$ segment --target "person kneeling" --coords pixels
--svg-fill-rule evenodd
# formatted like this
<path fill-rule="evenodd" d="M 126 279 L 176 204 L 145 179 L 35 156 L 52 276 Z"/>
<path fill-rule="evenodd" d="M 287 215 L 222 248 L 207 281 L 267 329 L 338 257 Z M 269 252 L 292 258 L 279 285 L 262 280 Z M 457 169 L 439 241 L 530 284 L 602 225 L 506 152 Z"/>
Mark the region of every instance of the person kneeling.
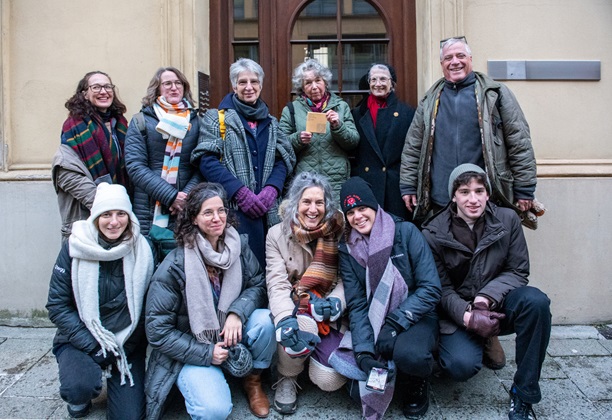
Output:
<path fill-rule="evenodd" d="M 346 378 L 335 371 L 328 363 L 329 354 L 337 348 L 342 336 L 342 314 L 345 307 L 344 288 L 337 272 L 338 251 L 337 244 L 344 227 L 344 217 L 337 209 L 332 196 L 332 188 L 326 178 L 314 173 L 302 172 L 294 178 L 285 200 L 281 205 L 281 222 L 270 229 L 266 239 L 266 258 L 267 284 L 270 307 L 276 326 L 276 336 L 278 343 L 278 365 L 279 381 L 272 387 L 276 390 L 273 407 L 281 414 L 291 414 L 297 410 L 297 376 L 303 371 L 307 358 L 309 358 L 309 376 L 312 382 L 324 391 L 335 391 L 345 384 Z"/>
<path fill-rule="evenodd" d="M 528 286 L 529 262 L 528 252 L 519 217 L 513 210 L 496 206 L 489 201 L 491 189 L 487 176 L 481 167 L 471 164 L 463 164 L 454 169 L 450 176 L 448 189 L 452 201 L 432 219 L 423 225 L 423 232 L 431 248 L 436 261 L 442 284 L 439 354 L 441 370 L 455 380 L 464 381 L 475 375 L 482 368 L 483 350 L 488 337 L 516 333 L 516 358 L 517 370 L 510 391 L 510 419 L 532 419 L 532 404 L 539 402 L 541 398 L 539 379 L 550 336 L 551 325 L 550 300 L 540 289 Z"/>
<path fill-rule="evenodd" d="M 188 194 L 185 207 L 178 217 L 176 231 L 177 248 L 168 255 L 155 272 L 147 297 L 145 326 L 147 335 L 152 348 L 145 385 L 147 397 L 147 419 L 161 418 L 164 403 L 170 390 L 175 383 L 183 395 L 188 413 L 193 418 L 227 418 L 232 411 L 232 398 L 222 367 L 234 376 L 245 377 L 243 383 L 249 402 L 251 412 L 258 417 L 266 417 L 269 413 L 269 402 L 261 386 L 260 371 L 269 367 L 275 350 L 274 329 L 266 305 L 265 277 L 257 259 L 248 246 L 246 235 L 240 235 L 232 225 L 232 217 L 228 214 L 226 193 L 220 184 L 201 183 Z M 253 370 L 249 370 L 251 358 Z"/>
<path fill-rule="evenodd" d="M 337 370 L 358 381 L 358 394 L 356 383 L 351 391 L 351 397 L 360 396 L 363 418 L 378 419 L 383 416 L 393 396 L 394 387 L 401 393 L 406 417 L 417 417 L 425 414 L 429 405 L 429 377 L 432 372 L 434 361 L 432 353 L 438 336 L 438 324 L 435 309 L 441 297 L 440 281 L 431 252 L 423 236 L 414 225 L 385 212 L 379 205 L 369 185 L 361 177 L 352 177 L 341 188 L 341 204 L 348 223 L 345 241 L 340 244 L 340 275 L 344 281 L 351 332 L 345 335 L 340 348 L 353 350 L 335 352 L 330 361 Z M 375 396 L 366 380 L 374 368 L 387 369 L 387 383 L 383 393 Z M 352 364 L 361 369 L 350 374 Z"/>

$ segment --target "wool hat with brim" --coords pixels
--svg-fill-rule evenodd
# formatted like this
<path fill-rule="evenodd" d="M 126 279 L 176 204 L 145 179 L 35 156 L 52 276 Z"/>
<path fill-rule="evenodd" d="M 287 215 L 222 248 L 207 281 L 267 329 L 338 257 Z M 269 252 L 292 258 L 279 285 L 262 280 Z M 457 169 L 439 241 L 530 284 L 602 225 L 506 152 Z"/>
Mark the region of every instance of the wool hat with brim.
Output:
<path fill-rule="evenodd" d="M 235 377 L 241 378 L 246 376 L 253 370 L 253 360 L 251 352 L 241 343 L 239 343 L 229 349 L 229 353 L 228 357 L 221 365 L 222 368 Z"/>
<path fill-rule="evenodd" d="M 342 210 L 345 215 L 350 210 L 357 207 L 365 206 L 377 211 L 379 205 L 376 198 L 373 193 L 370 184 L 368 183 L 360 177 L 351 177 L 341 186 L 340 197 Z"/>
<path fill-rule="evenodd" d="M 117 184 L 110 184 L 103 182 L 97 186 L 96 194 L 91 209 L 89 220 L 92 222 L 105 212 L 115 210 L 121 210 L 126 212 L 130 217 L 131 221 L 137 225 L 139 225 L 138 220 L 132 210 L 132 206 L 130 199 L 124 186 Z"/>
<path fill-rule="evenodd" d="M 490 195 L 491 190 L 489 180 L 487 176 L 485 171 L 480 167 L 474 164 L 469 163 L 465 163 L 458 166 L 452 171 L 449 177 L 448 190 L 450 200 L 453 198 L 453 185 L 456 179 L 461 175 L 465 173 L 472 172 L 485 175 L 486 183 L 485 187 Z"/>

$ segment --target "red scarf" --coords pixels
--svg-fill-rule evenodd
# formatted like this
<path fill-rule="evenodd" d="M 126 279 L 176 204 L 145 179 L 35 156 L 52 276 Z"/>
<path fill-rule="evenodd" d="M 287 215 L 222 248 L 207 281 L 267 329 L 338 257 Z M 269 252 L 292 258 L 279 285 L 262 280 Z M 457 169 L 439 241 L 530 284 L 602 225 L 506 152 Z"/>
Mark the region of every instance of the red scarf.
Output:
<path fill-rule="evenodd" d="M 367 104 L 373 123 L 374 128 L 376 128 L 377 118 L 377 113 L 379 109 L 387 107 L 386 98 L 380 99 L 370 94 L 367 100 Z"/>

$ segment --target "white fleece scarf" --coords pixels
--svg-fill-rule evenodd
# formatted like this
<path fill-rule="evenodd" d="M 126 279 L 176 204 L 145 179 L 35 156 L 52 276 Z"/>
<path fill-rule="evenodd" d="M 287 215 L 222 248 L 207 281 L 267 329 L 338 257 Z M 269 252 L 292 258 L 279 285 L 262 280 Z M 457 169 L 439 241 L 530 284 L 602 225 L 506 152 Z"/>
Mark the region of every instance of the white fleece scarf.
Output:
<path fill-rule="evenodd" d="M 73 224 L 72 233 L 69 239 L 69 249 L 72 260 L 72 286 L 78 312 L 81 319 L 101 347 L 105 357 L 108 351 L 112 353 L 117 357 L 117 367 L 121 375 L 121 385 L 125 384 L 127 377 L 130 381 L 130 386 L 134 385 L 133 378 L 126 357 L 123 346 L 138 324 L 143 307 L 145 295 L 153 272 L 153 258 L 151 250 L 147 242 L 140 234 L 140 229 L 137 220 L 132 217 L 133 238 L 107 250 L 98 243 L 98 231 L 92 220 L 77 221 Z M 131 321 L 129 326 L 115 334 L 103 327 L 100 320 L 99 303 L 99 261 L 112 261 L 123 259 L 123 267 L 126 295 Z M 110 365 L 106 376 L 110 375 Z"/>

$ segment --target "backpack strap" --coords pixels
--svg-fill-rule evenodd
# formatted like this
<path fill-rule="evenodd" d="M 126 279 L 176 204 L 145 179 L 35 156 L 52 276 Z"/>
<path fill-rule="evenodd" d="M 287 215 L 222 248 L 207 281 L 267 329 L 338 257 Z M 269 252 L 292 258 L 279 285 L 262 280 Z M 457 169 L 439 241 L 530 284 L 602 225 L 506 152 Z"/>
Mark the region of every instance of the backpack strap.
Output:
<path fill-rule="evenodd" d="M 224 112 L 226 110 L 221 109 L 219 111 L 218 109 L 219 126 L 221 137 L 224 141 L 225 137 L 226 128 L 224 120 L 225 119 L 224 114 Z"/>
<path fill-rule="evenodd" d="M 135 114 L 134 114 L 132 119 L 143 137 L 146 138 L 147 133 L 145 120 L 143 112 L 139 112 Z"/>
<path fill-rule="evenodd" d="M 287 106 L 290 112 L 292 126 L 295 128 L 296 128 L 295 115 L 295 110 L 294 105 L 292 101 L 289 101 L 286 106 Z"/>

